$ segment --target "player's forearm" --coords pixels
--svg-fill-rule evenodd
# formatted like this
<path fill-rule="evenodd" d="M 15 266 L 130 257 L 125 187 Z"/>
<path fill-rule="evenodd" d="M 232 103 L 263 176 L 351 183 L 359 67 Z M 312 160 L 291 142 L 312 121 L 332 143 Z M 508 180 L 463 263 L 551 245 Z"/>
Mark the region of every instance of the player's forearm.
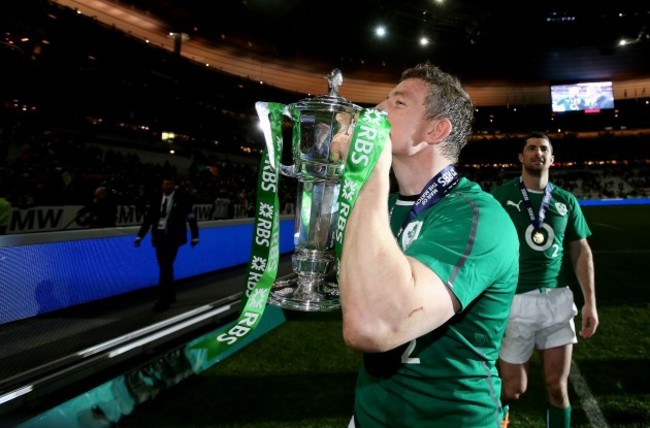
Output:
<path fill-rule="evenodd" d="M 349 217 L 344 240 L 340 273 L 341 300 L 343 309 L 344 335 L 349 345 L 358 349 L 369 351 L 386 348 L 389 344 L 379 342 L 389 339 L 395 322 L 391 317 L 401 312 L 399 307 L 401 300 L 398 295 L 402 283 L 411 281 L 412 277 L 408 261 L 398 246 L 390 229 L 386 202 L 388 194 L 388 177 L 373 177 L 363 188 Z"/>
<path fill-rule="evenodd" d="M 574 271 L 581 288 L 584 300 L 586 305 L 596 306 L 595 277 L 595 271 L 592 253 L 590 247 L 586 243 L 572 244 L 571 252 Z"/>

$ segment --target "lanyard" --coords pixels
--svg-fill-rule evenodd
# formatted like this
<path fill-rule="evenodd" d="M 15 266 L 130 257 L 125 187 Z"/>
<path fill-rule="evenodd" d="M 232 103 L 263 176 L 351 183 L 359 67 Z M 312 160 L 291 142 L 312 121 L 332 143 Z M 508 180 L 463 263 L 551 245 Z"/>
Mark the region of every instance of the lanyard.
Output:
<path fill-rule="evenodd" d="M 537 218 L 535 216 L 530 198 L 523 182 L 523 177 L 519 176 L 519 185 L 520 189 L 526 209 L 534 229 L 535 230 L 539 230 L 544 223 L 546 212 L 550 203 L 552 187 L 551 183 L 547 183 L 544 190 L 544 195 Z"/>
<path fill-rule="evenodd" d="M 458 182 L 459 178 L 458 174 L 454 166 L 450 164 L 431 178 L 410 210 L 406 218 L 397 235 L 398 239 L 406 226 L 423 212 L 434 205 L 447 195 Z"/>

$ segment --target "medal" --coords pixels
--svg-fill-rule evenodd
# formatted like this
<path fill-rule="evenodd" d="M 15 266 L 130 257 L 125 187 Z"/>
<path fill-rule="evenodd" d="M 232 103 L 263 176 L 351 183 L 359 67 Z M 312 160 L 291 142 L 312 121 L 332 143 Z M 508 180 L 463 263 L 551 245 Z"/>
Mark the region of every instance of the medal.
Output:
<path fill-rule="evenodd" d="M 551 184 L 547 183 L 544 189 L 544 195 L 539 210 L 537 218 L 536 218 L 528 192 L 523 182 L 523 177 L 519 176 L 519 185 L 523 200 L 531 225 L 531 229 L 535 231 L 532 235 L 532 240 L 535 245 L 541 246 L 547 238 L 539 231 L 544 225 L 544 221 L 546 216 L 546 212 L 549 206 L 551 199 L 551 193 L 553 188 Z"/>

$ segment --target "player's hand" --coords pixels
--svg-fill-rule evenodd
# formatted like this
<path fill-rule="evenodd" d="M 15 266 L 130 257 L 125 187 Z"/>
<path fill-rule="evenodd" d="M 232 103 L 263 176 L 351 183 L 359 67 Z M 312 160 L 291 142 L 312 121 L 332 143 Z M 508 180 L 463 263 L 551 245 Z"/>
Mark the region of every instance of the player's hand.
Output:
<path fill-rule="evenodd" d="M 341 129 L 348 129 L 345 131 L 341 131 L 334 136 L 330 145 L 330 160 L 334 162 L 342 161 L 346 162 L 354 130 L 353 127 L 345 127 Z M 389 137 L 384 145 L 384 148 L 381 155 L 378 160 L 376 170 L 386 170 L 390 168 L 392 160 L 392 145 Z"/>
<path fill-rule="evenodd" d="M 352 120 L 351 116 L 347 114 L 337 114 L 336 119 L 339 123 L 339 127 L 340 131 L 335 135 L 334 135 L 330 144 L 330 160 L 333 162 L 341 162 L 345 163 L 351 140 L 354 131 L 354 127 L 351 122 Z"/>
<path fill-rule="evenodd" d="M 599 322 L 598 316 L 596 308 L 589 305 L 585 305 L 582 309 L 581 324 L 580 336 L 587 339 L 594 335 L 597 329 Z"/>

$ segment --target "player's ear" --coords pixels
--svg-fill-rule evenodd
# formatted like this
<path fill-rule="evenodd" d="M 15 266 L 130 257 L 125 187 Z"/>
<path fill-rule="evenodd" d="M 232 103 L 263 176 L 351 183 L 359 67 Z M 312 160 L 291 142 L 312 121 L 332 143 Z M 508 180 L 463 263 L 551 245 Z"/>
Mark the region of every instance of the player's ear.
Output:
<path fill-rule="evenodd" d="M 439 119 L 430 119 L 427 125 L 426 140 L 430 143 L 439 143 L 445 140 L 450 134 L 452 130 L 452 126 L 450 121 L 446 118 Z"/>

